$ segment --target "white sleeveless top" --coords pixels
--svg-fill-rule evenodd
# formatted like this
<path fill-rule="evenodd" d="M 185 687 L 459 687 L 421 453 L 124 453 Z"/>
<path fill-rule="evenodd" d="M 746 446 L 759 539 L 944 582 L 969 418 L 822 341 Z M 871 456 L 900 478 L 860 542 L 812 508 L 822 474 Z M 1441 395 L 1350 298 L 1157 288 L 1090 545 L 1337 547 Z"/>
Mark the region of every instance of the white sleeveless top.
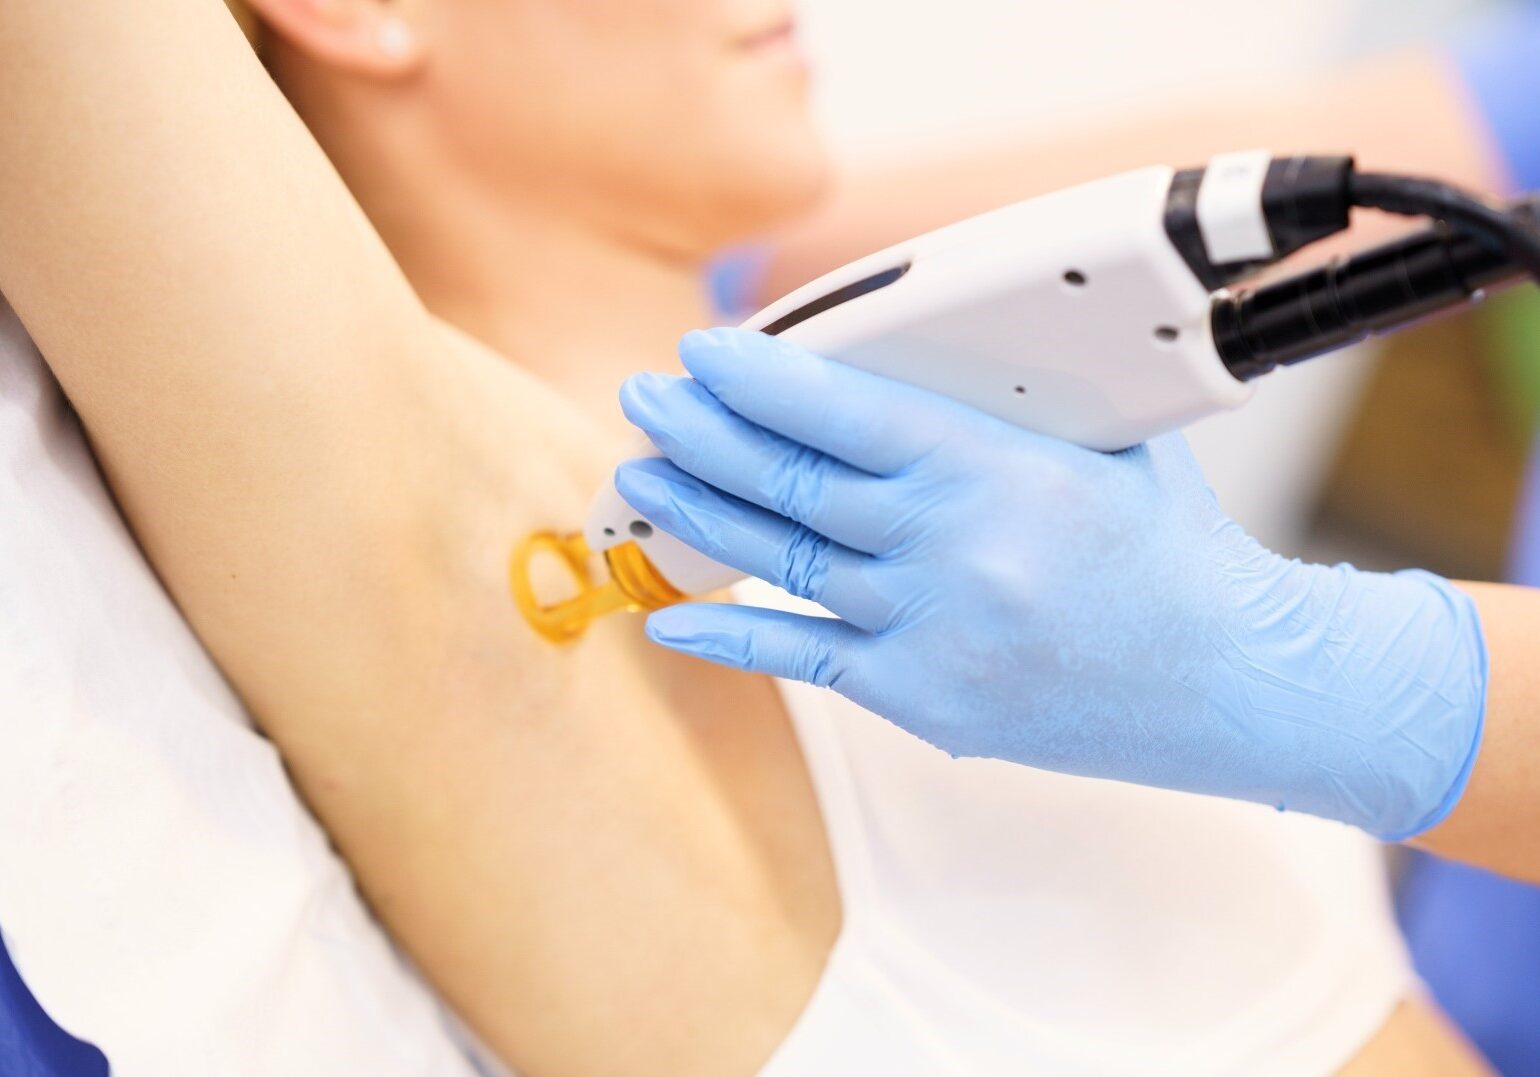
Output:
<path fill-rule="evenodd" d="M 1005 1075 L 1328 1074 L 1352 1058 L 1416 986 L 1389 905 L 1382 851 L 1372 839 L 1343 825 L 1253 805 L 1049 773 L 995 761 L 952 758 L 829 691 L 788 683 L 782 691 L 802 742 L 828 829 L 844 906 L 844 927 L 813 1000 L 765 1071 L 774 1076 L 841 1073 Z M 761 583 L 742 585 L 738 597 L 751 604 L 804 608 Z"/>

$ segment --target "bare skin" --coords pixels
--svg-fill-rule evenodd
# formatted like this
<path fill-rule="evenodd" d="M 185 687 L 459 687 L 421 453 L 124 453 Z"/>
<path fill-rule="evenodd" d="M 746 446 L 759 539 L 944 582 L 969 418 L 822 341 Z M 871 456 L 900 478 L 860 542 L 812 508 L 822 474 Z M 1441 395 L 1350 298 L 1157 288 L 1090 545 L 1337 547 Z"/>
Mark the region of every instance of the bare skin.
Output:
<path fill-rule="evenodd" d="M 1535 661 L 1536 641 L 1540 639 L 1540 591 L 1522 587 L 1477 583 L 1460 584 L 1477 602 L 1488 652 L 1489 678 L 1482 744 L 1464 795 L 1446 820 L 1412 844 L 1516 878 L 1540 884 L 1540 769 L 1540 719 L 1540 665 Z"/>
<path fill-rule="evenodd" d="M 17 2 L 0 26 L 0 161 L 0 281 L 79 409 L 125 514 L 172 592 L 246 702 L 276 741 L 381 918 L 462 1014 L 506 1058 L 530 1073 L 750 1072 L 766 1059 L 805 1005 L 839 926 L 838 898 L 805 768 L 771 685 L 661 655 L 623 620 L 601 626 L 582 648 L 553 652 L 517 622 L 502 577 L 510 537 L 576 520 L 616 452 L 607 400 L 614 371 L 580 369 L 574 357 L 599 352 L 619 371 L 655 364 L 668 338 L 700 317 L 699 296 L 680 287 L 690 263 L 664 274 L 606 248 L 550 238 L 583 288 L 543 288 L 552 274 L 477 278 L 469 288 L 431 267 L 436 220 L 414 229 L 339 145 L 334 151 L 422 293 L 440 312 L 494 343 L 547 364 L 534 375 L 431 319 L 341 183 L 219 14 L 201 0 Z M 631 341 L 606 336 L 591 296 L 636 290 L 647 331 Z M 1372 1061 L 1416 1035 L 1442 1036 L 1432 1018 L 1411 1009 L 1365 1048 L 1362 1072 L 1407 1072 Z M 469 265 L 495 266 L 497 244 L 546 235 L 479 222 L 459 247 Z"/>
<path fill-rule="evenodd" d="M 1340 1077 L 1379 1077 L 1384 1074 L 1404 1077 L 1470 1077 L 1492 1073 L 1491 1069 L 1474 1049 L 1431 1003 L 1420 999 L 1410 999 L 1398 1006 L 1380 1032 L 1356 1057 L 1339 1071 Z"/>

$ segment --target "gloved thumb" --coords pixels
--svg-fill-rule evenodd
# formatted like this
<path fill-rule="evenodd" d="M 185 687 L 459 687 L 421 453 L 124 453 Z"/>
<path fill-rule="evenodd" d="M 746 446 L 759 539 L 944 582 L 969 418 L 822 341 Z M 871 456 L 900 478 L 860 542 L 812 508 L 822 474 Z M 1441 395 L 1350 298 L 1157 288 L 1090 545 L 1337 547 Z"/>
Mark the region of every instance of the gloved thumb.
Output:
<path fill-rule="evenodd" d="M 659 610 L 650 616 L 645 629 L 649 638 L 665 647 L 737 669 L 810 683 L 822 687 L 836 687 L 868 636 L 863 631 L 840 620 L 729 604 L 688 603 Z"/>

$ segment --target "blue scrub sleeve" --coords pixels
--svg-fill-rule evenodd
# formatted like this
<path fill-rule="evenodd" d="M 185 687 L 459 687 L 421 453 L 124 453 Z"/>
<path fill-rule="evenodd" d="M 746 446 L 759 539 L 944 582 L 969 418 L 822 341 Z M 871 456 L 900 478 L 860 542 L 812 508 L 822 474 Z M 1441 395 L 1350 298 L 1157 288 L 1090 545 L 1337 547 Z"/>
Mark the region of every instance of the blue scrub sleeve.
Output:
<path fill-rule="evenodd" d="M 97 1048 L 72 1036 L 53 1021 L 30 992 L 12 963 L 0 935 L 0 1073 L 9 1077 L 109 1077 L 108 1059 Z"/>
<path fill-rule="evenodd" d="M 764 244 L 731 248 L 722 252 L 712 261 L 707 270 L 707 282 L 715 312 L 724 322 L 733 324 L 748 316 L 763 305 L 758 299 L 771 256 L 771 250 Z"/>
<path fill-rule="evenodd" d="M 1525 3 L 1483 24 L 1454 43 L 1453 56 L 1508 167 L 1511 178 L 1520 190 L 1540 189 L 1540 93 L 1540 4 Z"/>

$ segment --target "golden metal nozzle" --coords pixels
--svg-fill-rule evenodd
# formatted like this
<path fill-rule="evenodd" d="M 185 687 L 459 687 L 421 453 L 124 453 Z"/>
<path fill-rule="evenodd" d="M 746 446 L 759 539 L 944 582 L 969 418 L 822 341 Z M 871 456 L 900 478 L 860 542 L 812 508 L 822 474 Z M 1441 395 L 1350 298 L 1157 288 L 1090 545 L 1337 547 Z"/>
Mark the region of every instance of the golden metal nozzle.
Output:
<path fill-rule="evenodd" d="M 510 559 L 509 582 L 516 604 L 531 626 L 544 638 L 563 645 L 578 640 L 592 622 L 615 611 L 635 612 L 661 608 L 685 600 L 687 596 L 672 586 L 651 563 L 635 542 L 628 541 L 604 552 L 610 579 L 597 583 L 592 570 L 593 555 L 582 532 L 560 535 L 551 530 L 533 533 L 516 546 Z M 549 605 L 542 605 L 535 594 L 530 569 L 534 558 L 542 553 L 552 554 L 565 566 L 579 591 L 574 597 Z"/>

